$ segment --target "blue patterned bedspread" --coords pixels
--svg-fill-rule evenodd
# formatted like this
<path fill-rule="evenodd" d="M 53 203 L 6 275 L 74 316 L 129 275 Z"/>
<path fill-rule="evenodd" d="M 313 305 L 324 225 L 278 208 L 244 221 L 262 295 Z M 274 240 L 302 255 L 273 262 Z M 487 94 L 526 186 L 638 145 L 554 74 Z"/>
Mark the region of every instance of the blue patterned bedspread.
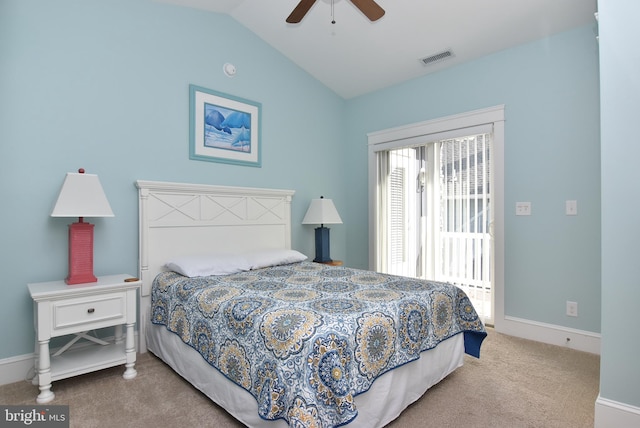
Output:
<path fill-rule="evenodd" d="M 353 396 L 367 391 L 379 375 L 420 357 L 421 352 L 435 347 L 440 342 L 459 333 L 465 334 L 465 351 L 477 357 L 486 332 L 466 293 L 453 285 L 382 274 L 374 272 L 307 262 L 302 262 L 223 276 L 188 278 L 172 272 L 161 273 L 154 281 L 152 293 L 152 323 L 164 325 L 201 354 L 205 360 L 228 378 L 248 391 L 257 399 L 260 417 L 269 420 L 283 418 L 295 427 L 330 427 L 346 424 L 358 415 Z"/>

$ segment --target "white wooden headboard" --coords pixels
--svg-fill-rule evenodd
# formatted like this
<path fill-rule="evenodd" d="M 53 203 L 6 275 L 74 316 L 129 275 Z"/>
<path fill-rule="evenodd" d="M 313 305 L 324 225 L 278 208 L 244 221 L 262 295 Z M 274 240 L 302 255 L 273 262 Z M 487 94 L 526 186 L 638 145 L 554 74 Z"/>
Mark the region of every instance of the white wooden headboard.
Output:
<path fill-rule="evenodd" d="M 146 352 L 145 330 L 149 318 L 151 285 L 155 276 L 163 270 L 163 265 L 170 259 L 177 256 L 193 255 L 227 251 L 232 252 L 255 249 L 280 248 L 291 249 L 291 201 L 294 190 L 283 190 L 162 182 L 137 180 L 136 184 L 139 195 L 139 276 L 142 281 L 139 330 L 140 352 Z"/>

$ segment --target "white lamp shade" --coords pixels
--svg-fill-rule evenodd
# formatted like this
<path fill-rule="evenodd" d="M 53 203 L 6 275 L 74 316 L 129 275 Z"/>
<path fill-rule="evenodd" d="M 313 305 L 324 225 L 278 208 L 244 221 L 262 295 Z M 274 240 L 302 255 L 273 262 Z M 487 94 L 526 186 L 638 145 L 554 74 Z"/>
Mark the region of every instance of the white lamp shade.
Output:
<path fill-rule="evenodd" d="M 113 217 L 114 215 L 109 203 L 106 197 L 97 175 L 93 174 L 79 173 L 67 173 L 61 189 L 56 203 L 51 214 L 52 217 Z"/>
<path fill-rule="evenodd" d="M 303 224 L 341 224 L 342 221 L 331 199 L 319 198 L 321 199 L 313 199 L 310 204 L 302 223 Z"/>

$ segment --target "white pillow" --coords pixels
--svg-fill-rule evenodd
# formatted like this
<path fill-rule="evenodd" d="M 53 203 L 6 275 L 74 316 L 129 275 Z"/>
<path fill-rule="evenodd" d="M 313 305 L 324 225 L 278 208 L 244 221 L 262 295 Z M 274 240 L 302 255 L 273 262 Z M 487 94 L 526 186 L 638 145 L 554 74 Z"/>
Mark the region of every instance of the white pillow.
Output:
<path fill-rule="evenodd" d="M 251 269 L 257 269 L 270 266 L 274 266 L 293 263 L 303 261 L 307 259 L 307 256 L 295 250 L 281 249 L 268 249 L 264 250 L 258 250 L 245 253 L 244 255 Z"/>
<path fill-rule="evenodd" d="M 179 257 L 169 261 L 165 265 L 166 268 L 187 277 L 192 277 L 216 275 L 226 275 L 250 270 L 250 265 L 246 258 L 242 255 L 224 254 L 212 254 L 210 255 L 203 255 Z"/>

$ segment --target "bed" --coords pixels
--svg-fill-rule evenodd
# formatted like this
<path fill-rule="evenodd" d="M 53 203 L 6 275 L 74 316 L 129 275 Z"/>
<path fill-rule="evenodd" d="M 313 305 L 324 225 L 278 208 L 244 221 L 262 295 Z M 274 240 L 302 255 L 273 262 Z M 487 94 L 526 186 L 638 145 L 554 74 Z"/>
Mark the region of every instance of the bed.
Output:
<path fill-rule="evenodd" d="M 381 274 L 376 272 L 310 262 L 291 247 L 291 203 L 294 191 L 145 181 L 136 181 L 139 192 L 139 259 L 142 284 L 140 311 L 140 352 L 150 351 L 167 363 L 170 367 L 241 422 L 250 427 L 329 427 L 346 425 L 350 427 L 378 427 L 386 425 L 427 390 L 463 364 L 465 352 L 477 358 L 486 332 L 466 294 L 455 286 Z M 205 260 L 215 260 L 213 271 L 197 271 Z"/>

